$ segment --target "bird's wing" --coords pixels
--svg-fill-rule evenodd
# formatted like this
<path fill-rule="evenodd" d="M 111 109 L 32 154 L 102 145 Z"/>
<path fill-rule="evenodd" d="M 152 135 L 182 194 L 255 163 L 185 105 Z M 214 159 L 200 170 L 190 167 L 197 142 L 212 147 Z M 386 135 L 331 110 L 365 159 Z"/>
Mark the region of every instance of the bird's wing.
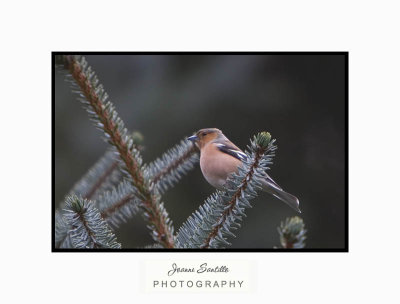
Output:
<path fill-rule="evenodd" d="M 247 160 L 247 155 L 237 147 L 234 145 L 230 143 L 215 143 L 219 150 L 224 153 L 228 154 L 236 158 L 241 161 L 246 160 Z"/>

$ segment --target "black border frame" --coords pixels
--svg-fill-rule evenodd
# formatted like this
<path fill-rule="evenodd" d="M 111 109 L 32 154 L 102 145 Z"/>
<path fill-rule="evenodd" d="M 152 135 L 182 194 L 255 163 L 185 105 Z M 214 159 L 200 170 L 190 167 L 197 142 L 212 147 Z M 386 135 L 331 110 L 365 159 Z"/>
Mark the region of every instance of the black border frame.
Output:
<path fill-rule="evenodd" d="M 51 110 L 52 114 L 51 137 L 52 155 L 51 159 L 52 165 L 52 188 L 51 197 L 52 227 L 52 246 L 51 251 L 54 252 L 162 252 L 249 252 L 349 252 L 349 227 L 348 176 L 348 137 L 349 131 L 348 124 L 349 116 L 348 112 L 349 104 L 348 98 L 349 92 L 349 70 L 348 66 L 349 60 L 349 52 L 291 52 L 198 52 L 102 52 L 66 52 L 52 51 L 51 56 L 52 86 L 52 93 Z M 306 248 L 298 249 L 248 248 L 212 249 L 146 249 L 148 248 L 138 249 L 134 248 L 130 249 L 126 248 L 120 249 L 73 249 L 55 248 L 55 201 L 54 197 L 55 193 L 55 131 L 54 133 L 55 124 L 55 55 L 65 55 L 66 54 L 95 55 L 180 55 L 184 54 L 203 55 L 211 54 L 216 55 L 220 54 L 241 55 L 337 55 L 344 55 L 345 57 L 345 143 L 345 174 L 344 178 L 345 196 L 345 248 Z"/>

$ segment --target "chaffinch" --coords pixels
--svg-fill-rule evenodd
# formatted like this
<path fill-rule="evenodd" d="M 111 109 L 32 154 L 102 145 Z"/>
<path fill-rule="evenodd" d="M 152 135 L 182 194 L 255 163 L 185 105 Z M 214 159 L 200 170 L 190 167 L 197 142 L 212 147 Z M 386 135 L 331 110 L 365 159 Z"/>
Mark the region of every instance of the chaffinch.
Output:
<path fill-rule="evenodd" d="M 219 129 L 212 128 L 198 130 L 194 135 L 187 138 L 189 140 L 195 143 L 200 150 L 200 166 L 204 177 L 212 186 L 218 189 L 222 189 L 229 175 L 237 171 L 243 160 L 247 160 L 247 155 L 227 138 Z M 287 204 L 300 213 L 299 204 L 299 200 L 294 196 L 286 192 L 265 172 L 265 179 L 262 184 L 262 190 L 271 194 Z"/>

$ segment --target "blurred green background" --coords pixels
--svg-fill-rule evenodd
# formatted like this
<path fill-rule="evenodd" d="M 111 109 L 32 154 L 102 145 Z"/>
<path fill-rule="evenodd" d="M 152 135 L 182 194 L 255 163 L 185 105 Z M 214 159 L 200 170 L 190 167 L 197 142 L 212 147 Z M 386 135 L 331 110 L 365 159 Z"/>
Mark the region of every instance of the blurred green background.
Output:
<path fill-rule="evenodd" d="M 150 162 L 184 138 L 200 128 L 217 127 L 234 143 L 244 149 L 253 135 L 264 130 L 269 131 L 277 141 L 278 149 L 269 173 L 282 188 L 298 197 L 303 218 L 308 231 L 306 248 L 344 248 L 345 242 L 345 67 L 345 55 L 295 55 L 291 54 L 277 55 L 182 55 L 87 55 L 87 60 L 96 73 L 128 129 L 140 131 L 144 136 L 145 149 L 142 153 L 145 162 Z M 56 207 L 77 180 L 101 157 L 108 146 L 103 140 L 100 132 L 90 122 L 87 114 L 71 91 L 62 74 L 56 72 L 55 87 L 55 199 Z M 251 201 L 253 208 L 249 209 L 236 238 L 231 240 L 233 248 L 271 248 L 280 244 L 276 227 L 287 217 L 296 215 L 295 211 L 269 194 L 260 193 L 259 197 Z M 198 166 L 162 197 L 176 229 L 185 221 L 214 190 L 203 178 Z M 116 230 L 117 239 L 125 249 L 148 245 L 153 243 L 143 219 L 138 215 Z"/>

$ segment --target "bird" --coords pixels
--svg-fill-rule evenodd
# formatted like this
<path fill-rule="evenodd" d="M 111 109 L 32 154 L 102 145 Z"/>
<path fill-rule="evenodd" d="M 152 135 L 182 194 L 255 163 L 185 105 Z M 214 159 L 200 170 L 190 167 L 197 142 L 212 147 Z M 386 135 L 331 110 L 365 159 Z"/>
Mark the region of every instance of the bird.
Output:
<path fill-rule="evenodd" d="M 229 176 L 234 173 L 238 173 L 238 167 L 247 159 L 247 155 L 227 138 L 222 132 L 222 131 L 216 128 L 205 128 L 199 130 L 189 137 L 187 139 L 195 144 L 200 151 L 200 167 L 203 175 L 207 182 L 217 189 L 222 190 Z M 298 198 L 291 194 L 286 192 L 265 172 L 265 176 L 261 183 L 263 191 L 271 194 L 291 207 L 298 212 L 301 213 L 299 206 L 299 202 Z"/>

